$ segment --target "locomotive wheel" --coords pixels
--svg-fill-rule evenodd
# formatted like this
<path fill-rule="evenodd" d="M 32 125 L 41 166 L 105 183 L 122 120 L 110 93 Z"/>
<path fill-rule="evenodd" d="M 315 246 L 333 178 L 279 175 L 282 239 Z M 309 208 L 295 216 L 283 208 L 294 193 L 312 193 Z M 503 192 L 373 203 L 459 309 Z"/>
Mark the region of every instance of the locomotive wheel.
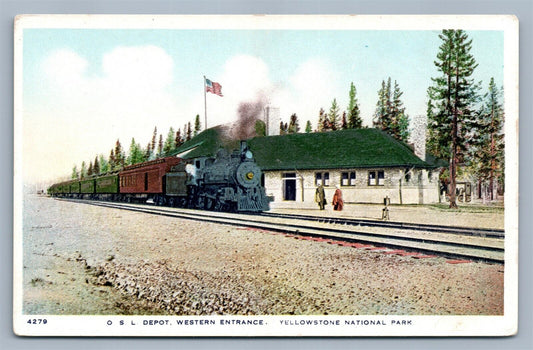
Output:
<path fill-rule="evenodd" d="M 157 206 L 164 206 L 165 204 L 165 198 L 162 196 L 156 196 L 155 202 Z"/>
<path fill-rule="evenodd" d="M 211 198 L 206 197 L 205 200 L 204 205 L 204 209 L 207 210 L 213 210 L 215 206 L 215 201 Z"/>
<path fill-rule="evenodd" d="M 224 204 L 223 203 L 220 198 L 220 195 L 218 195 L 216 199 L 215 204 L 213 208 L 214 211 L 224 211 L 226 205 Z"/>
<path fill-rule="evenodd" d="M 205 209 L 205 197 L 203 196 L 199 196 L 198 199 L 197 206 L 195 206 L 199 209 Z"/>
<path fill-rule="evenodd" d="M 170 199 L 169 197 L 168 204 L 170 207 L 175 207 L 175 199 L 171 197 Z"/>

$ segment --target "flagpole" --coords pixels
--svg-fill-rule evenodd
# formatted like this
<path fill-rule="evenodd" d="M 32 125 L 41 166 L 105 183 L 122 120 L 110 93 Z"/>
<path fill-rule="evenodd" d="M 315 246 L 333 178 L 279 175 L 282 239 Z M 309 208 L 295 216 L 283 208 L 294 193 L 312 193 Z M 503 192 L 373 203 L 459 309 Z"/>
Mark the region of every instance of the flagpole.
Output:
<path fill-rule="evenodd" d="M 204 92 L 204 113 L 205 125 L 204 130 L 208 129 L 207 128 L 207 115 L 206 98 L 206 78 L 204 74 L 203 88 Z"/>

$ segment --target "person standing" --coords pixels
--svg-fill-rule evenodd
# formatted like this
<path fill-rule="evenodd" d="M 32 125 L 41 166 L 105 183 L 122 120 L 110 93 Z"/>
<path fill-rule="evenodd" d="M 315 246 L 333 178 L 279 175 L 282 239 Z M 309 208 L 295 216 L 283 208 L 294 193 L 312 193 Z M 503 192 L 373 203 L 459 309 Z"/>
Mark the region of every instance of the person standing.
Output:
<path fill-rule="evenodd" d="M 325 193 L 323 185 L 319 185 L 316 190 L 315 195 L 315 201 L 318 203 L 320 210 L 324 210 L 326 204 Z"/>
<path fill-rule="evenodd" d="M 335 211 L 342 211 L 343 207 L 343 204 L 342 193 L 339 187 L 340 186 L 336 186 L 336 189 L 333 197 L 332 204 L 334 208 Z"/>

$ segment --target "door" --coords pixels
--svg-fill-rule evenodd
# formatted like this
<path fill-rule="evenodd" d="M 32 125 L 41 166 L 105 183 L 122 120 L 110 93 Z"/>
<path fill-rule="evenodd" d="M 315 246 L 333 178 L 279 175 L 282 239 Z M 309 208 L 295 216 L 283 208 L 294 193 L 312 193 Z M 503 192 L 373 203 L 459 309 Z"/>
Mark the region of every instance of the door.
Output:
<path fill-rule="evenodd" d="M 296 174 L 294 173 L 285 173 L 283 176 L 283 199 L 287 201 L 295 201 L 296 197 Z"/>

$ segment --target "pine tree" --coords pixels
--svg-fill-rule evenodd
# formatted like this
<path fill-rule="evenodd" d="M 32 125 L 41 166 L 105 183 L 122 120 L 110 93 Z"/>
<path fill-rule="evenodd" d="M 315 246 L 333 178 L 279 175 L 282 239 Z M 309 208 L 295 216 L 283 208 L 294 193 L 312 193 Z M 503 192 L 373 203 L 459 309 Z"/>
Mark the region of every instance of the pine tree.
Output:
<path fill-rule="evenodd" d="M 151 142 L 149 142 L 146 147 L 143 151 L 143 161 L 146 161 L 153 160 L 153 153 L 151 147 Z"/>
<path fill-rule="evenodd" d="M 405 114 L 405 109 L 402 102 L 400 98 L 403 94 L 399 87 L 398 83 L 395 80 L 394 85 L 394 90 L 392 100 L 390 104 L 389 117 L 389 133 L 397 139 L 402 141 L 407 142 L 409 137 L 409 116 Z"/>
<path fill-rule="evenodd" d="M 488 182 L 487 187 L 490 200 L 494 200 L 494 193 L 495 187 L 503 173 L 504 157 L 504 136 L 503 132 L 504 114 L 503 107 L 500 101 L 503 92 L 495 85 L 494 78 L 491 78 L 487 92 L 483 98 L 484 102 L 482 107 L 478 114 L 476 122 L 472 124 L 472 139 L 470 143 L 472 147 L 471 153 L 473 161 L 473 165 L 480 182 Z"/>
<path fill-rule="evenodd" d="M 157 127 L 154 127 L 154 129 L 151 140 L 148 143 L 145 149 L 141 150 L 143 151 L 143 161 L 151 160 L 155 159 L 156 155 L 155 149 L 156 151 L 157 135 Z"/>
<path fill-rule="evenodd" d="M 287 129 L 287 133 L 298 133 L 300 130 L 298 118 L 296 114 L 295 113 L 291 115 L 289 124 Z"/>
<path fill-rule="evenodd" d="M 305 131 L 305 133 L 311 133 L 312 131 L 312 125 L 310 121 L 308 119 L 307 121 Z"/>
<path fill-rule="evenodd" d="M 93 175 L 93 168 L 92 161 L 90 161 L 89 166 L 87 170 L 87 176 L 89 176 Z"/>
<path fill-rule="evenodd" d="M 138 143 L 136 143 L 134 138 L 132 138 L 127 159 L 127 163 L 128 165 L 132 165 L 137 164 L 142 162 L 144 157 L 141 147 Z"/>
<path fill-rule="evenodd" d="M 98 160 L 98 156 L 95 156 L 95 159 L 93 165 L 93 173 L 97 175 L 100 174 L 100 165 Z"/>
<path fill-rule="evenodd" d="M 409 116 L 405 113 L 405 109 L 401 100 L 403 93 L 400 89 L 397 81 L 394 81 L 394 91 L 391 91 L 391 78 L 389 77 L 386 84 L 384 80 L 382 82 L 382 86 L 378 93 L 378 100 L 375 111 L 373 123 L 374 127 L 381 129 L 397 139 L 406 142 L 409 137 Z"/>
<path fill-rule="evenodd" d="M 176 150 L 178 148 L 184 143 L 183 139 L 181 135 L 181 130 L 178 128 L 176 132 L 175 141 L 175 146 Z"/>
<path fill-rule="evenodd" d="M 437 156 L 440 152 L 440 147 L 438 141 L 438 135 L 436 134 L 437 130 L 434 128 L 426 128 L 426 149 L 428 153 Z M 431 98 L 431 92 L 428 88 L 428 100 L 426 112 L 426 120 L 431 122 L 434 118 L 434 108 L 433 102 Z"/>
<path fill-rule="evenodd" d="M 362 120 L 360 116 L 360 112 L 358 102 L 356 96 L 357 92 L 355 86 L 352 81 L 350 88 L 349 97 L 348 113 L 347 120 L 347 124 L 346 128 L 362 128 Z"/>
<path fill-rule="evenodd" d="M 99 159 L 100 169 L 100 173 L 103 174 L 107 173 L 109 170 L 109 164 L 108 162 L 102 154 L 100 154 Z"/>
<path fill-rule="evenodd" d="M 80 179 L 83 179 L 87 177 L 87 169 L 85 161 L 83 161 L 81 165 L 80 175 Z"/>
<path fill-rule="evenodd" d="M 256 136 L 266 136 L 266 125 L 264 121 L 257 119 L 259 120 L 256 120 L 254 128 Z"/>
<path fill-rule="evenodd" d="M 340 126 L 339 117 L 339 108 L 337 104 L 336 97 L 332 102 L 328 116 L 329 121 L 331 130 L 338 130 Z"/>
<path fill-rule="evenodd" d="M 388 102 L 388 93 L 387 93 L 385 81 L 383 80 L 380 90 L 378 92 L 378 102 L 377 102 L 373 120 L 373 126 L 378 129 L 385 130 L 388 128 Z"/>
<path fill-rule="evenodd" d="M 79 175 L 77 168 L 77 167 L 75 164 L 72 170 L 71 179 L 78 179 Z"/>
<path fill-rule="evenodd" d="M 409 126 L 410 124 L 410 120 L 409 116 L 403 113 L 401 113 L 398 118 L 399 130 L 399 140 L 406 142 L 409 140 L 410 134 Z"/>
<path fill-rule="evenodd" d="M 158 145 L 157 155 L 156 158 L 158 158 L 162 157 L 163 153 L 163 141 L 162 134 L 160 134 Z"/>
<path fill-rule="evenodd" d="M 325 114 L 323 124 L 322 130 L 323 128 L 323 131 L 327 131 L 332 130 L 332 125 L 327 114 L 326 116 Z"/>
<path fill-rule="evenodd" d="M 114 149 L 113 148 L 110 152 L 109 160 L 108 165 L 109 171 L 115 171 L 116 166 L 116 162 L 114 153 Z"/>
<path fill-rule="evenodd" d="M 114 169 L 112 170 L 118 170 L 122 169 L 125 165 L 125 161 L 126 161 L 122 146 L 119 140 L 117 139 L 114 151 L 115 162 L 114 163 Z"/>
<path fill-rule="evenodd" d="M 163 150 L 163 152 L 165 156 L 169 156 L 171 152 L 175 149 L 175 132 L 173 128 L 174 127 L 170 127 L 168 132 L 167 137 L 164 143 Z"/>
<path fill-rule="evenodd" d="M 191 128 L 191 124 L 189 121 L 187 124 L 187 128 L 186 139 L 187 141 L 191 140 L 192 137 L 191 136 L 192 133 Z"/>
<path fill-rule="evenodd" d="M 195 120 L 194 129 L 194 134 L 192 135 L 196 136 L 201 130 L 200 116 L 197 113 Z"/>
<path fill-rule="evenodd" d="M 471 53 L 472 42 L 463 30 L 443 30 L 439 37 L 442 41 L 435 64 L 441 75 L 432 79 L 434 85 L 430 87 L 430 98 L 436 103 L 435 110 L 431 120 L 428 120 L 428 128 L 432 129 L 429 135 L 436 139 L 429 141 L 435 145 L 436 157 L 449 159 L 449 188 L 450 208 L 457 208 L 456 199 L 456 189 L 457 163 L 468 143 L 467 127 L 473 116 L 473 108 L 478 99 L 477 92 L 479 86 L 470 78 L 477 66 L 475 59 Z"/>
<path fill-rule="evenodd" d="M 321 108 L 319 112 L 319 116 L 317 126 L 317 130 L 318 132 L 322 132 L 326 130 L 324 128 L 326 116 L 323 108 Z"/>
<path fill-rule="evenodd" d="M 346 114 L 345 110 L 342 115 L 341 124 L 341 129 L 347 129 L 348 127 L 346 115 Z"/>
<path fill-rule="evenodd" d="M 154 127 L 154 129 L 151 142 L 151 148 L 150 146 L 151 153 L 155 153 L 156 146 L 157 134 L 157 127 Z"/>
<path fill-rule="evenodd" d="M 283 123 L 283 121 L 280 121 L 280 135 L 284 135 L 288 134 L 288 129 L 289 127 L 287 123 Z"/>
<path fill-rule="evenodd" d="M 392 78 L 388 77 L 386 85 L 385 95 L 385 99 L 386 107 L 385 105 L 386 111 L 386 126 L 385 131 L 390 133 L 391 126 L 392 122 L 392 118 L 391 114 L 392 110 L 391 87 L 391 79 Z"/>

